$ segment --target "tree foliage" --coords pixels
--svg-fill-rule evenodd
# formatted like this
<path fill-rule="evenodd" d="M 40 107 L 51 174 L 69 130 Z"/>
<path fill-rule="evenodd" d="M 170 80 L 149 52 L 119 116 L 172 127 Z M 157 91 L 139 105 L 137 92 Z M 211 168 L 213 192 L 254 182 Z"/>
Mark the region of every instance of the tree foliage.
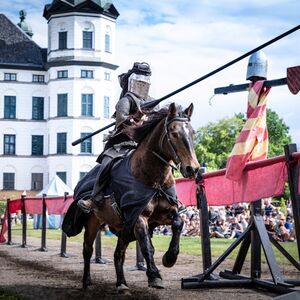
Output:
<path fill-rule="evenodd" d="M 214 170 L 226 167 L 227 158 L 230 153 L 237 138 L 245 123 L 245 115 L 241 113 L 237 114 L 230 118 L 224 118 L 216 122 L 211 122 L 207 125 L 198 129 L 196 133 L 196 137 L 195 142 L 196 142 L 195 149 L 198 160 L 202 165 L 204 162 L 208 169 L 209 170 Z M 291 142 L 291 137 L 289 134 L 289 128 L 278 115 L 278 114 L 270 109 L 267 109 L 267 122 L 269 137 L 269 158 L 283 153 L 283 146 Z"/>

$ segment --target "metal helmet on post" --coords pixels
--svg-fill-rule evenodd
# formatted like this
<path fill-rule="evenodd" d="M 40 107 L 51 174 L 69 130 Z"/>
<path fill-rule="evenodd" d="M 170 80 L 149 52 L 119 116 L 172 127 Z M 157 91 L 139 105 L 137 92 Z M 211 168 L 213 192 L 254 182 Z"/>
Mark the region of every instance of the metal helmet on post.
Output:
<path fill-rule="evenodd" d="M 150 82 L 151 70 L 149 64 L 148 64 L 144 62 L 141 63 L 135 62 L 132 69 L 128 72 L 130 72 L 130 76 L 128 78 L 128 91 L 133 93 L 138 96 L 144 99 L 148 98 L 148 95 L 150 86 Z"/>
<path fill-rule="evenodd" d="M 251 81 L 254 77 L 258 77 L 262 79 L 267 79 L 267 72 L 268 64 L 267 57 L 263 51 L 260 51 L 253 53 L 249 58 L 247 69 L 246 79 Z"/>

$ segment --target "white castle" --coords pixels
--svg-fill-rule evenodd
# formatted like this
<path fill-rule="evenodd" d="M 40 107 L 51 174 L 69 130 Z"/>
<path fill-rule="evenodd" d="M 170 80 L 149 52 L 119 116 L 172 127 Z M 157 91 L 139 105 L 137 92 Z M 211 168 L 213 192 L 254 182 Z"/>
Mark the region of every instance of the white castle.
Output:
<path fill-rule="evenodd" d="M 69 187 L 74 188 L 78 180 L 95 165 L 97 156 L 103 150 L 103 134 L 99 134 L 74 147 L 70 145 L 73 141 L 111 123 L 116 99 L 115 91 L 116 83 L 116 66 L 115 48 L 116 20 L 119 14 L 111 1 L 95 0 L 56 0 L 45 6 L 43 15 L 48 23 L 48 49 L 42 49 L 31 39 L 32 30 L 25 20 L 26 11 L 19 12 L 21 20 L 17 27 L 4 15 L 0 13 L 0 190 L 40 190 L 57 174 Z"/>

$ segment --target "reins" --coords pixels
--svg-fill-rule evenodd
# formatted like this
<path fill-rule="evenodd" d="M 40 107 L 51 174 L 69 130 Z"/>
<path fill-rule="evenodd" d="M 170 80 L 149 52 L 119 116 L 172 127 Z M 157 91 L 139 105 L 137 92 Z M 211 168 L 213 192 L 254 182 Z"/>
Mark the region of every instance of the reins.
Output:
<path fill-rule="evenodd" d="M 170 124 L 175 121 L 184 122 L 189 122 L 190 120 L 189 118 L 185 117 L 175 117 L 170 120 L 168 120 L 168 118 L 165 119 L 164 124 L 164 132 L 160 139 L 159 143 L 159 147 L 163 150 L 163 143 L 165 139 L 166 138 L 168 145 L 171 150 L 173 159 L 172 157 L 173 162 L 176 164 L 175 166 L 171 164 L 167 161 L 160 155 L 154 151 L 151 152 L 163 162 L 169 166 L 174 170 L 179 171 L 180 160 L 176 151 L 176 149 L 170 138 L 168 129 Z"/>

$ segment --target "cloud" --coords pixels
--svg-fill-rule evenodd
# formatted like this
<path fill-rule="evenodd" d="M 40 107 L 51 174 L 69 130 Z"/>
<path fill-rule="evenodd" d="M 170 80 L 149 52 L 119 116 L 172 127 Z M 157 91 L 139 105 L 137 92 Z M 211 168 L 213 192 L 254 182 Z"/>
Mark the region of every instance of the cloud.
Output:
<path fill-rule="evenodd" d="M 251 1 L 229 0 L 212 1 L 208 0 L 166 0 L 162 1 L 138 0 L 127 1 L 123 0 L 112 1 L 120 14 L 117 20 L 117 63 L 120 67 L 116 72 L 121 73 L 130 69 L 134 61 L 144 61 L 149 62 L 153 71 L 151 93 L 155 98 L 159 98 L 195 80 L 299 24 L 300 1 L 289 0 L 283 4 L 281 0 L 255 0 Z M 208 101 L 214 92 L 214 88 L 231 84 L 244 83 L 248 58 L 241 61 L 217 74 L 172 97 L 168 101 L 175 101 L 187 105 L 193 101 L 195 105 L 195 110 L 192 122 L 195 128 L 227 116 L 231 116 L 235 113 L 246 111 L 247 93 L 239 93 L 214 96 L 211 106 Z M 269 60 L 269 79 L 285 77 L 287 67 L 299 65 L 300 42 L 299 44 L 300 30 L 263 49 Z M 15 0 L 12 10 L 11 2 L 1 1 L 0 10 L 12 18 L 14 22 L 18 22 L 18 10 L 26 8 L 34 34 L 34 40 L 43 47 L 47 47 L 47 22 L 42 16 L 44 6 L 52 0 L 35 0 L 30 2 L 21 0 Z M 273 87 L 269 97 L 269 107 L 277 112 L 290 128 L 294 142 L 300 143 L 300 128 L 296 113 L 300 111 L 300 104 L 299 95 L 295 96 L 291 95 L 286 87 Z"/>

